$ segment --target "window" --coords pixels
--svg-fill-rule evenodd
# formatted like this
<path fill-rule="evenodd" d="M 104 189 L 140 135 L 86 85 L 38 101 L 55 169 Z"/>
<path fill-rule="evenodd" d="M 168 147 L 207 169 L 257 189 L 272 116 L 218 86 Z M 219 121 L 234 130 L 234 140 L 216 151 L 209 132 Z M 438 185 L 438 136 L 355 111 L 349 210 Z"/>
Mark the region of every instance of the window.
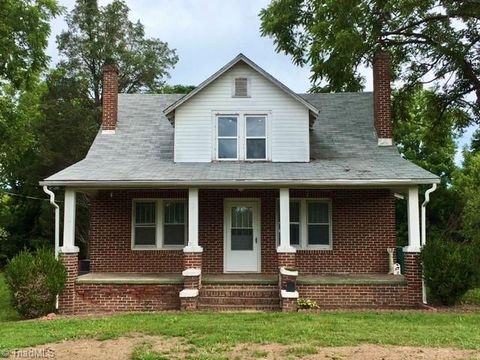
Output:
<path fill-rule="evenodd" d="M 184 202 L 172 201 L 164 201 L 164 222 L 163 245 L 184 245 L 186 237 L 186 207 Z"/>
<path fill-rule="evenodd" d="M 308 204 L 308 245 L 321 245 L 328 246 L 330 243 L 330 231 L 329 208 L 329 204 L 325 202 L 309 201 Z"/>
<path fill-rule="evenodd" d="M 249 84 L 248 78 L 242 77 L 238 77 L 240 78 L 235 78 L 234 83 L 234 87 L 233 96 L 236 97 L 248 97 L 249 95 L 248 82 Z"/>
<path fill-rule="evenodd" d="M 167 199 L 163 200 L 159 199 L 152 200 L 146 199 L 133 200 L 132 225 L 132 249 L 160 249 L 164 248 L 169 249 L 176 249 L 181 248 L 186 244 L 187 234 L 187 210 L 186 201 L 175 199 Z"/>
<path fill-rule="evenodd" d="M 331 200 L 294 199 L 290 201 L 290 244 L 295 247 L 302 249 L 323 249 L 327 250 L 332 248 L 332 235 L 331 212 Z M 280 243 L 279 204 L 277 200 L 276 218 L 277 222 L 277 243 Z"/>
<path fill-rule="evenodd" d="M 233 159 L 238 159 L 238 117 L 234 116 L 218 116 L 218 159 L 224 159 L 222 160 Z"/>
<path fill-rule="evenodd" d="M 246 116 L 246 159 L 266 159 L 266 116 Z"/>
<path fill-rule="evenodd" d="M 270 156 L 268 148 L 268 119 L 266 114 L 250 114 L 243 112 L 229 114 L 215 114 L 216 127 L 215 131 L 216 141 L 214 142 L 213 157 L 216 160 L 234 160 L 263 161 L 268 160 Z"/>
<path fill-rule="evenodd" d="M 135 206 L 134 233 L 135 245 L 148 246 L 156 246 L 156 202 L 137 202 Z"/>

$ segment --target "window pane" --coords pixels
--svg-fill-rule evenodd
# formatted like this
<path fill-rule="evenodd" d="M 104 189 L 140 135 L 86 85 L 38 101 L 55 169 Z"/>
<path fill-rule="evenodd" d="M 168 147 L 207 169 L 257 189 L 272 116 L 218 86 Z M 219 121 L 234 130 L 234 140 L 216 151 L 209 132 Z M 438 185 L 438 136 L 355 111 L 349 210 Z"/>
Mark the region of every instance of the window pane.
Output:
<path fill-rule="evenodd" d="M 308 228 L 308 244 L 311 245 L 329 245 L 329 225 L 309 225 Z"/>
<path fill-rule="evenodd" d="M 253 229 L 231 229 L 231 250 L 253 250 Z"/>
<path fill-rule="evenodd" d="M 237 136 L 237 118 L 235 117 L 218 117 L 218 135 L 219 137 L 228 136 Z"/>
<path fill-rule="evenodd" d="M 291 245 L 299 245 L 300 243 L 300 229 L 299 224 L 290 224 L 290 241 Z"/>
<path fill-rule="evenodd" d="M 266 140 L 264 139 L 247 139 L 247 159 L 265 159 L 266 157 Z"/>
<path fill-rule="evenodd" d="M 135 209 L 135 223 L 138 224 L 153 224 L 156 222 L 155 219 L 155 205 L 157 205 L 153 202 L 139 202 L 135 203 L 136 208 Z"/>
<path fill-rule="evenodd" d="M 265 117 L 261 116 L 263 117 L 247 117 L 246 120 L 246 129 L 247 137 L 264 137 L 266 132 L 265 129 Z"/>
<path fill-rule="evenodd" d="M 181 202 L 164 202 L 164 213 L 165 223 L 168 224 L 184 224 L 185 222 L 185 203 Z"/>
<path fill-rule="evenodd" d="M 135 227 L 135 235 L 134 242 L 135 240 L 135 245 L 155 245 L 156 243 L 156 231 L 155 227 Z"/>
<path fill-rule="evenodd" d="M 292 201 L 294 202 L 290 202 L 290 222 L 299 222 L 300 203 L 297 201 Z"/>
<path fill-rule="evenodd" d="M 241 206 L 237 206 L 239 207 L 232 207 L 231 214 L 232 218 L 231 219 L 232 224 L 232 228 L 252 228 L 253 226 L 253 211 L 251 207 Z"/>
<path fill-rule="evenodd" d="M 309 202 L 308 205 L 308 223 L 329 223 L 328 206 L 328 204 L 324 202 Z"/>
<path fill-rule="evenodd" d="M 218 157 L 221 159 L 236 159 L 237 157 L 237 140 L 235 139 L 218 139 Z"/>
<path fill-rule="evenodd" d="M 182 225 L 171 225 L 165 224 L 164 227 L 164 245 L 184 245 L 185 243 L 185 225 L 181 224 Z"/>

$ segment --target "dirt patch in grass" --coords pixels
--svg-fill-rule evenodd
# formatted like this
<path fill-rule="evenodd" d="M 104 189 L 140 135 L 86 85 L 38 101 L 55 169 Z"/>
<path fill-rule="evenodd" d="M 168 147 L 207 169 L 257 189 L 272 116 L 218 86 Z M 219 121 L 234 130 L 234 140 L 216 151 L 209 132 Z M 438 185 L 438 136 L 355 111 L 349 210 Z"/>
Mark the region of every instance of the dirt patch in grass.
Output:
<path fill-rule="evenodd" d="M 436 359 L 480 359 L 480 351 L 448 348 L 433 348 L 398 346 L 384 346 L 364 344 L 359 346 L 337 347 L 319 347 L 308 344 L 285 345 L 281 344 L 239 344 L 233 348 L 229 348 L 221 344 L 212 348 L 197 348 L 180 338 L 174 338 L 136 334 L 130 336 L 107 340 L 85 339 L 72 340 L 43 345 L 20 351 L 36 351 L 52 354 L 55 359 L 75 360 L 86 359 L 118 360 L 169 359 L 269 359 L 325 359 L 334 360 L 359 359 L 405 360 L 422 359 L 427 360 Z M 8 359 L 18 359 L 13 352 Z"/>
<path fill-rule="evenodd" d="M 230 352 L 231 359 L 236 356 L 240 359 L 301 359 L 308 360 L 313 359 L 346 360 L 382 359 L 380 360 L 412 360 L 420 359 L 424 360 L 475 359 L 480 359 L 480 351 L 454 349 L 450 348 L 432 348 L 397 346 L 384 346 L 365 344 L 357 346 L 341 347 L 316 347 L 309 345 L 292 345 L 268 344 L 269 345 L 237 346 L 235 351 Z"/>

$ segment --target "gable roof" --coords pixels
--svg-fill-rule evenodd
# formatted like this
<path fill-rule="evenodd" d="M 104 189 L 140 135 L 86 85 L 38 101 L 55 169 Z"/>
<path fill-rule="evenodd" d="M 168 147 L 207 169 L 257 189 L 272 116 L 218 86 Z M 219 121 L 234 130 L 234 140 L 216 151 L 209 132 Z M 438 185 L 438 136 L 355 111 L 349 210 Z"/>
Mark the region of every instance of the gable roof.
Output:
<path fill-rule="evenodd" d="M 438 183 L 439 177 L 402 158 L 395 146 L 379 147 L 373 124 L 373 101 L 371 93 L 340 93 L 336 94 L 297 94 L 322 110 L 310 133 L 311 162 L 305 163 L 241 162 L 175 163 L 173 159 L 173 144 L 174 129 L 162 111 L 177 101 L 181 95 L 119 94 L 118 126 L 115 135 L 109 135 L 99 132 L 85 159 L 45 179 L 41 185 L 96 187 L 133 186 L 219 186 L 326 186 L 387 186 Z"/>
<path fill-rule="evenodd" d="M 261 75 L 270 82 L 278 87 L 287 94 L 302 104 L 312 112 L 314 116 L 318 116 L 318 109 L 313 105 L 286 86 L 251 60 L 241 53 L 200 84 L 193 90 L 170 105 L 163 111 L 167 116 L 171 113 L 178 107 L 186 102 L 207 86 L 240 62 L 245 63 Z"/>

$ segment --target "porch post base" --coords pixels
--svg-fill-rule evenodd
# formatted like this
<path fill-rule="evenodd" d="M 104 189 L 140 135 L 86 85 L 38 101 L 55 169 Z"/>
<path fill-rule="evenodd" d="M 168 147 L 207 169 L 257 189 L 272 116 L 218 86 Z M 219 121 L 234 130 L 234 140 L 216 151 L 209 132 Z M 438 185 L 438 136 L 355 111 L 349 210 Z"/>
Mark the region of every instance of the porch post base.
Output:
<path fill-rule="evenodd" d="M 281 252 L 277 250 L 278 267 L 281 268 L 283 267 L 289 269 L 294 269 L 296 265 L 296 253 L 294 252 Z"/>
<path fill-rule="evenodd" d="M 201 285 L 201 269 L 194 268 L 185 269 L 182 273 L 184 280 L 184 288 L 187 289 L 200 289 Z"/>
<path fill-rule="evenodd" d="M 65 286 L 62 292 L 59 296 L 59 312 L 63 314 L 73 314 L 75 311 L 75 283 L 78 276 L 78 251 L 69 252 L 61 251 L 60 258 L 64 265 L 66 269 L 67 273 L 67 277 Z"/>
<path fill-rule="evenodd" d="M 199 289 L 185 289 L 180 292 L 179 297 L 180 295 L 180 306 L 182 311 L 193 311 L 197 310 L 198 306 Z"/>
<path fill-rule="evenodd" d="M 407 283 L 408 301 L 412 306 L 416 306 L 422 304 L 422 268 L 420 260 L 420 252 L 405 252 L 404 257 L 404 262 L 405 266 L 404 275 Z"/>
<path fill-rule="evenodd" d="M 288 292 L 285 290 L 281 290 L 280 294 L 281 298 L 281 308 L 282 312 L 293 312 L 297 311 L 297 301 L 299 297 L 299 295 L 297 291 L 292 292 Z"/>

